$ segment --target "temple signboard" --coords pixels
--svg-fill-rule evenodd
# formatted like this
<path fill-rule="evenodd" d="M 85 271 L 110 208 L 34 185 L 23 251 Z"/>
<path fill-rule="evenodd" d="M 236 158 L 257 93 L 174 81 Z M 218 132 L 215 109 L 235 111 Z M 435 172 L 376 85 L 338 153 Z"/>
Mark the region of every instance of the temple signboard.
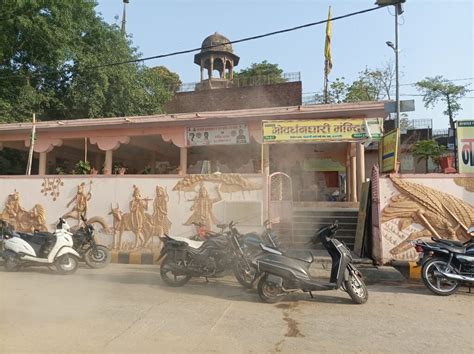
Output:
<path fill-rule="evenodd" d="M 249 130 L 247 124 L 239 124 L 237 125 L 214 126 L 200 127 L 202 126 L 189 127 L 186 128 L 186 142 L 187 146 L 223 145 L 244 144 L 249 143 Z"/>
<path fill-rule="evenodd" d="M 457 122 L 457 137 L 458 155 L 459 173 L 474 173 L 474 120 L 461 120 Z"/>
<path fill-rule="evenodd" d="M 264 143 L 280 143 L 303 142 L 359 141 L 370 139 L 379 141 L 382 135 L 383 120 L 378 118 L 342 118 L 340 119 L 299 120 L 281 120 L 263 121 L 263 139 Z"/>
<path fill-rule="evenodd" d="M 399 144 L 400 138 L 400 129 L 395 129 L 385 134 L 382 140 L 381 146 L 379 146 L 380 162 L 381 168 L 381 172 L 386 173 L 397 171 L 398 155 Z"/>

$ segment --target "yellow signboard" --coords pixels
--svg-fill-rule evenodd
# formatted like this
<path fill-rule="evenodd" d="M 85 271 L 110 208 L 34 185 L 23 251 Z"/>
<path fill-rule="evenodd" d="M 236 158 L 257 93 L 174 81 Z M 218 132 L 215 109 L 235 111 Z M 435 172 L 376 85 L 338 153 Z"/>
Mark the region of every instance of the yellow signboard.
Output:
<path fill-rule="evenodd" d="M 474 173 L 474 120 L 463 120 L 457 122 L 457 143 L 458 157 L 459 173 Z"/>
<path fill-rule="evenodd" d="M 263 121 L 263 139 L 264 143 L 304 142 L 331 141 L 355 141 L 369 139 L 380 140 L 382 133 L 382 128 L 383 120 L 378 118 L 369 118 L 365 119 L 361 118 L 347 119 L 342 118 L 339 119 L 301 120 L 283 120 Z"/>
<path fill-rule="evenodd" d="M 396 170 L 396 165 L 398 161 L 398 156 L 399 134 L 399 129 L 395 129 L 385 134 L 382 139 L 382 143 L 379 148 L 381 157 L 381 172 L 388 173 Z"/>

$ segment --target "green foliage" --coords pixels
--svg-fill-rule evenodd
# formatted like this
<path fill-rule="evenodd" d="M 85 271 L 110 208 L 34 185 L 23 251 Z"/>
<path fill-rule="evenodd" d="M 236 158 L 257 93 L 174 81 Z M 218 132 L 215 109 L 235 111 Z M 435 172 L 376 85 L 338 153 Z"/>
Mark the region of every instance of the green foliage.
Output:
<path fill-rule="evenodd" d="M 96 2 L 89 0 L 64 1 L 60 0 L 1 0 L 0 9 L 0 122 L 16 122 L 31 120 L 32 112 L 36 112 L 38 120 L 86 118 L 162 113 L 164 105 L 172 96 L 172 92 L 180 83 L 178 76 L 163 67 L 151 68 L 135 63 L 113 66 L 97 67 L 104 63 L 128 61 L 138 58 L 139 54 L 128 39 L 121 32 L 119 26 L 106 24 L 95 12 Z"/>
<path fill-rule="evenodd" d="M 328 92 L 328 103 L 358 102 L 359 101 L 377 101 L 385 99 L 390 99 L 390 93 L 393 83 L 395 74 L 392 63 L 388 62 L 381 68 L 377 68 L 373 70 L 367 68 L 359 73 L 358 78 L 350 84 L 345 82 L 345 77 L 337 78 L 329 83 Z M 317 103 L 324 103 L 324 97 L 323 93 L 319 93 L 315 96 Z"/>
<path fill-rule="evenodd" d="M 234 80 L 244 83 L 250 83 L 254 82 L 263 83 L 279 83 L 286 82 L 286 80 L 283 76 L 283 70 L 279 68 L 278 64 L 273 64 L 268 62 L 265 60 L 260 63 L 252 63 L 250 67 L 234 73 Z"/>
<path fill-rule="evenodd" d="M 90 174 L 91 170 L 91 166 L 89 161 L 85 161 L 81 160 L 75 165 L 73 172 L 73 174 Z"/>
<path fill-rule="evenodd" d="M 412 152 L 414 156 L 418 157 L 418 162 L 425 160 L 426 164 L 426 170 L 428 173 L 428 162 L 430 158 L 439 165 L 439 159 L 447 153 L 446 147 L 438 144 L 435 140 L 421 140 L 416 142 L 412 148 Z"/>
<path fill-rule="evenodd" d="M 462 108 L 458 101 L 468 93 L 467 86 L 463 85 L 456 85 L 441 76 L 436 76 L 434 77 L 428 77 L 416 83 L 417 88 L 423 95 L 423 101 L 426 108 L 434 107 L 434 105 L 440 101 L 446 105 L 446 110 L 442 113 L 448 116 L 451 128 L 454 128 L 454 118 Z"/>
<path fill-rule="evenodd" d="M 17 175 L 21 174 L 25 174 L 27 163 L 27 154 L 18 150 L 10 149 L 5 147 L 3 150 L 0 150 L 0 174 L 13 174 Z"/>

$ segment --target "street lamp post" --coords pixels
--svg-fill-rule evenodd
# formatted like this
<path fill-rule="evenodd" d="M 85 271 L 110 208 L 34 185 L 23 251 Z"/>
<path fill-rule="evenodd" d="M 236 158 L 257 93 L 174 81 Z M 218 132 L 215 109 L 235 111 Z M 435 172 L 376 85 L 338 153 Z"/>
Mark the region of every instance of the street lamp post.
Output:
<path fill-rule="evenodd" d="M 403 13 L 402 3 L 403 3 L 407 0 L 377 0 L 375 5 L 384 6 L 393 5 L 395 9 L 395 44 L 389 41 L 386 42 L 387 45 L 393 49 L 395 53 L 396 89 L 396 118 L 395 127 L 398 128 L 400 127 L 400 108 L 399 85 L 399 32 L 399 28 L 398 19 L 399 15 Z"/>

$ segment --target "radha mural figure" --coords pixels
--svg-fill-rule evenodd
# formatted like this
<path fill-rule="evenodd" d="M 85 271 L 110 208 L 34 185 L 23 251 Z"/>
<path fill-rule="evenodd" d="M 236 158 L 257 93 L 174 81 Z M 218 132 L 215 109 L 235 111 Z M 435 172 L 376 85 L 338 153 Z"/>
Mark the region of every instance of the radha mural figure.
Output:
<path fill-rule="evenodd" d="M 222 198 L 220 192 L 220 184 L 216 186 L 217 198 L 211 198 L 206 188 L 203 183 L 201 183 L 197 198 L 187 200 L 194 202 L 190 210 L 194 212 L 192 214 L 189 218 L 183 225 L 201 225 L 207 230 L 211 230 L 213 225 L 219 223 L 213 213 L 213 205 L 223 199 Z"/>
<path fill-rule="evenodd" d="M 133 198 L 130 202 L 129 206 L 130 212 L 130 226 L 136 237 L 135 242 L 135 249 L 143 245 L 145 241 L 144 228 L 145 230 L 145 223 L 147 222 L 146 213 L 148 209 L 148 203 L 150 199 L 141 197 L 141 194 L 137 186 L 134 185 Z"/>
<path fill-rule="evenodd" d="M 167 206 L 169 199 L 169 197 L 164 187 L 158 186 L 156 188 L 156 196 L 153 205 L 154 211 L 152 219 L 154 224 L 154 230 L 153 235 L 161 236 L 165 234 L 169 234 L 171 226 L 171 222 L 168 217 L 168 210 Z"/>

